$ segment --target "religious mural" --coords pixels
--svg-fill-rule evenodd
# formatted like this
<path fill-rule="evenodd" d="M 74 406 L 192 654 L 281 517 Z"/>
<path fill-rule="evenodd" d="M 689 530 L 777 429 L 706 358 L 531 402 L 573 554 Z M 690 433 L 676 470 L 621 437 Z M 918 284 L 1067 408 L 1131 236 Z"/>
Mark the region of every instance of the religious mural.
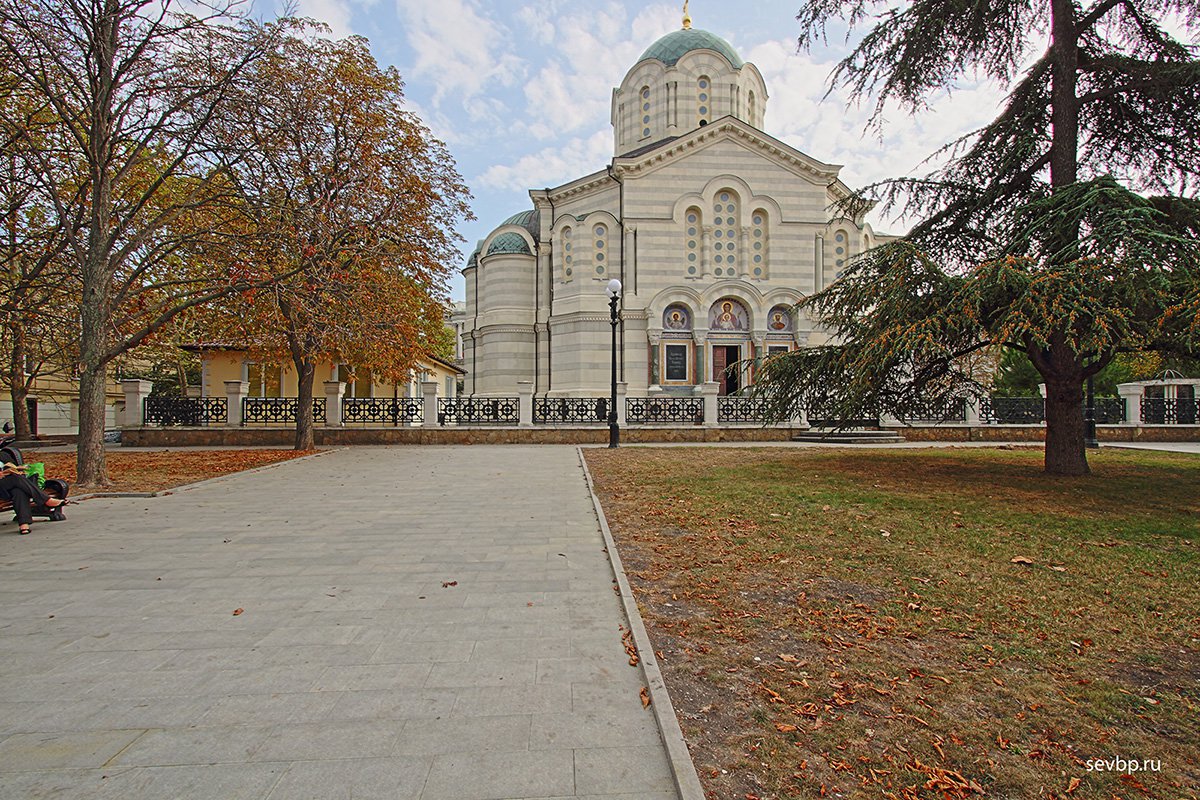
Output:
<path fill-rule="evenodd" d="M 691 314 L 688 308 L 680 304 L 672 304 L 665 309 L 663 316 L 663 331 L 689 331 L 692 329 L 691 318 Z"/>
<path fill-rule="evenodd" d="M 772 308 L 768 316 L 768 330 L 773 333 L 786 333 L 793 331 L 793 321 L 790 307 L 785 305 L 778 305 Z"/>
<path fill-rule="evenodd" d="M 711 308 L 709 318 L 709 329 L 716 331 L 749 331 L 749 316 L 747 311 L 740 301 L 727 298 L 717 301 Z"/>

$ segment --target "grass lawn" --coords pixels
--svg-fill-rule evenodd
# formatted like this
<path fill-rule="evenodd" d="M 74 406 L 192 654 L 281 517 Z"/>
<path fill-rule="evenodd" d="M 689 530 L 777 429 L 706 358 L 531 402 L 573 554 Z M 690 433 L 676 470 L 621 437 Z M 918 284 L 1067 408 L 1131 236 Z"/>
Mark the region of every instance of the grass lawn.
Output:
<path fill-rule="evenodd" d="M 1053 480 L 1041 474 L 1041 451 L 975 449 L 895 450 L 629 448 L 585 452 L 702 780 L 712 798 L 1139 798 L 1200 797 L 1200 457 L 1115 449 L 1091 454 L 1092 477 Z M 1135 771 L 1117 762 L 1089 771 L 1089 760 L 1151 761 Z"/>
<path fill-rule="evenodd" d="M 305 451 L 266 449 L 238 449 L 232 450 L 128 451 L 108 451 L 107 463 L 112 485 L 104 491 L 131 491 L 146 492 L 159 491 L 310 454 L 316 451 Z M 24 461 L 28 463 L 40 461 L 46 463 L 46 477 L 65 479 L 74 484 L 76 479 L 76 456 L 74 452 L 41 452 L 31 448 L 23 451 Z"/>

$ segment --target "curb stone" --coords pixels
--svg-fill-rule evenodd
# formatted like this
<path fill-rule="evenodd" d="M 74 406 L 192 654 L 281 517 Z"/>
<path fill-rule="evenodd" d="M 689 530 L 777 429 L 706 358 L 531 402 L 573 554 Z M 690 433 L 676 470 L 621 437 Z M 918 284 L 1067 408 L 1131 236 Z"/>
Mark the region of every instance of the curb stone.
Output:
<path fill-rule="evenodd" d="M 625 573 L 584 456 L 582 447 L 577 447 L 577 452 L 605 544 L 608 556 L 619 590 L 620 597 L 640 660 L 640 665 L 646 678 L 652 706 L 680 800 L 705 800 L 705 795 L 681 729 L 653 648 Z"/>

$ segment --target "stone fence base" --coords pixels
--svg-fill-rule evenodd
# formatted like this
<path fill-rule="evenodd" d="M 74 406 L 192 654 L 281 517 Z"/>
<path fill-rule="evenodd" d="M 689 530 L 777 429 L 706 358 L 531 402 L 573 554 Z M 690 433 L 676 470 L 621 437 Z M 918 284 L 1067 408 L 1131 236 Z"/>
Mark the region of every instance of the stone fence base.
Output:
<path fill-rule="evenodd" d="M 594 426 L 530 428 L 489 426 L 465 427 L 409 428 L 314 428 L 314 438 L 317 446 L 417 444 L 446 445 L 496 444 L 608 444 L 608 429 Z M 146 447 L 223 446 L 267 446 L 292 447 L 295 435 L 293 428 L 192 428 L 176 427 L 170 428 L 122 428 L 122 446 Z M 698 426 L 678 427 L 639 426 L 620 429 L 622 443 L 755 442 L 790 441 L 793 434 L 808 429 L 804 426 L 767 428 L 754 426 L 711 428 Z"/>
<path fill-rule="evenodd" d="M 341 428 L 315 427 L 313 436 L 318 446 L 412 444 L 468 445 L 473 444 L 607 444 L 608 429 L 594 426 L 529 428 L 525 427 L 459 427 Z M 264 446 L 291 447 L 294 441 L 293 428 L 146 427 L 122 429 L 122 445 L 142 447 L 224 446 Z M 621 429 L 622 443 L 648 443 L 765 442 L 790 441 L 794 433 L 809 430 L 805 426 L 765 427 L 748 425 L 723 427 L 632 426 Z M 1045 429 L 1040 426 L 940 426 L 885 427 L 910 441 L 979 442 L 1043 442 Z M 1097 426 L 1097 438 L 1103 442 L 1200 442 L 1200 425 L 1128 426 Z"/>
<path fill-rule="evenodd" d="M 886 430 L 894 432 L 909 441 L 1025 442 L 1042 442 L 1045 437 L 1045 428 L 1039 425 L 983 426 L 940 425 L 936 426 L 886 426 Z M 1169 425 L 1153 426 L 1097 425 L 1097 440 L 1103 442 L 1191 442 L 1200 441 L 1200 425 Z"/>

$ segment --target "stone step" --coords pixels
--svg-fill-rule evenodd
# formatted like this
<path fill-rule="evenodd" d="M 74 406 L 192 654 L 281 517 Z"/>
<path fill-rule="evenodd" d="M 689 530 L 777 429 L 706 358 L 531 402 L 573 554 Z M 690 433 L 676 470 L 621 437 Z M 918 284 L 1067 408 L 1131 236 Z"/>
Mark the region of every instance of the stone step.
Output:
<path fill-rule="evenodd" d="M 854 430 L 833 431 L 811 430 L 806 432 L 797 433 L 792 436 L 792 441 L 801 442 L 813 442 L 843 444 L 892 444 L 905 442 L 904 438 L 890 431 Z"/>

